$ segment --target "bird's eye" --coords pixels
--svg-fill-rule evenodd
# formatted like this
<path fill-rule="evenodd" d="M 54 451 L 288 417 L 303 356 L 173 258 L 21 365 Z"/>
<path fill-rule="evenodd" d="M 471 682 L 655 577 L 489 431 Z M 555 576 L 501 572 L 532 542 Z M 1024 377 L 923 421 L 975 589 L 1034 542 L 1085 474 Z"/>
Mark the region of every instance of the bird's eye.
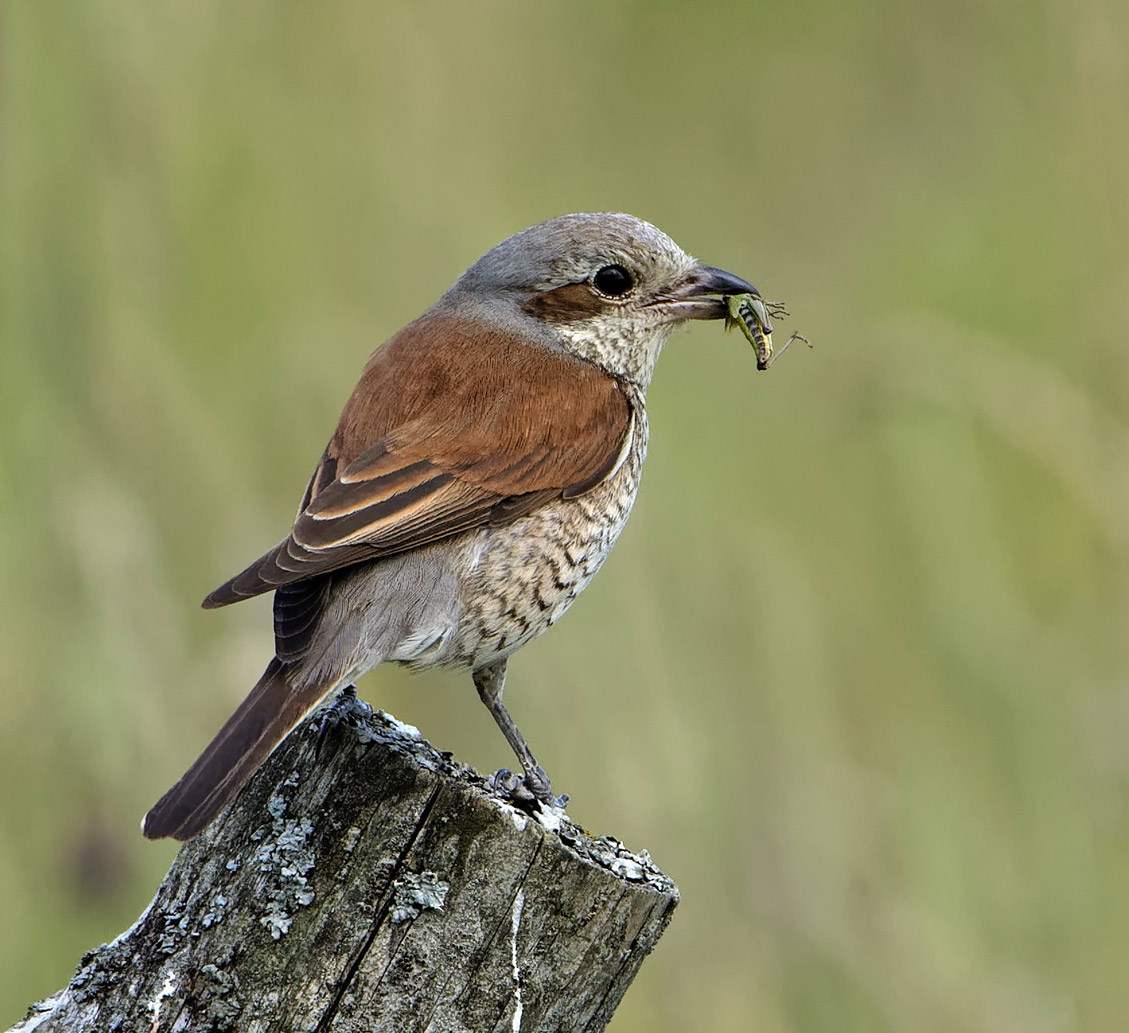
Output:
<path fill-rule="evenodd" d="M 600 268 L 593 276 L 592 281 L 594 287 L 600 294 L 610 297 L 618 297 L 627 293 L 634 285 L 633 278 L 629 271 L 619 264 L 612 264 Z"/>

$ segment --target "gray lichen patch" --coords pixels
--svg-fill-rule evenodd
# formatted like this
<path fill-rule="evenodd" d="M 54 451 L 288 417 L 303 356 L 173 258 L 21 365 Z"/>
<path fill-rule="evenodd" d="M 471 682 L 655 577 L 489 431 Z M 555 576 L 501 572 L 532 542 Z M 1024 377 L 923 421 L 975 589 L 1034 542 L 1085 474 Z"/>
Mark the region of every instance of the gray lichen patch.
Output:
<path fill-rule="evenodd" d="M 388 748 L 397 753 L 411 757 L 419 766 L 434 772 L 459 777 L 470 777 L 481 780 L 472 769 L 454 760 L 449 753 L 440 753 L 423 737 L 417 728 L 399 721 L 393 716 L 380 711 L 369 711 L 367 715 L 352 726 L 360 745 L 377 744 Z"/>
<path fill-rule="evenodd" d="M 309 841 L 314 830 L 310 818 L 286 819 L 287 802 L 281 791 L 298 786 L 298 779 L 295 773 L 284 782 L 268 802 L 268 811 L 273 819 L 271 829 L 261 828 L 251 835 L 252 840 L 260 842 L 249 862 L 268 877 L 262 896 L 267 903 L 260 922 L 276 941 L 290 930 L 293 920 L 291 912 L 294 908 L 309 906 L 316 897 L 307 877 L 316 862 L 316 855 Z"/>
<path fill-rule="evenodd" d="M 236 977 L 213 964 L 205 964 L 200 971 L 201 980 L 203 984 L 201 996 L 204 1007 L 204 1029 L 224 1031 L 233 1029 L 242 1008 L 242 1002 L 238 994 L 239 982 Z"/>
<path fill-rule="evenodd" d="M 673 894 L 677 900 L 678 891 L 675 883 L 656 866 L 646 850 L 634 854 L 614 837 L 606 836 L 595 838 L 590 837 L 571 822 L 567 822 L 561 829 L 560 838 L 574 853 L 602 867 L 628 882 L 642 884 L 666 894 Z"/>
<path fill-rule="evenodd" d="M 449 890 L 449 884 L 441 879 L 434 871 L 423 871 L 418 874 L 410 873 L 395 881 L 390 918 L 395 925 L 417 918 L 424 910 L 442 910 Z"/>
<path fill-rule="evenodd" d="M 227 897 L 218 893 L 212 898 L 211 905 L 201 918 L 201 923 L 205 929 L 214 924 L 222 922 L 226 914 L 226 909 L 229 902 Z"/>
<path fill-rule="evenodd" d="M 157 951 L 166 955 L 175 954 L 180 948 L 184 939 L 188 936 L 190 923 L 190 916 L 177 911 L 171 911 L 163 914 L 163 931 L 157 943 Z"/>

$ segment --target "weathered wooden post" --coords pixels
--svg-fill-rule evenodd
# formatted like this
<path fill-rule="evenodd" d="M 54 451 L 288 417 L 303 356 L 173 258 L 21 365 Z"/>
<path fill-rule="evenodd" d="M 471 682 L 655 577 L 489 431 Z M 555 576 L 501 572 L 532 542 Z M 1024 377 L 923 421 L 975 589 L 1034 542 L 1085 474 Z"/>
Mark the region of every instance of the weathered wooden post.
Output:
<path fill-rule="evenodd" d="M 374 1033 L 603 1030 L 640 965 L 663 931 L 678 900 L 677 887 L 643 855 L 633 855 L 611 838 L 592 839 L 569 822 L 537 821 L 502 798 L 487 780 L 435 750 L 413 730 L 356 702 L 334 709 L 337 721 L 328 728 L 314 720 L 290 736 L 222 817 L 181 851 L 145 914 L 119 938 L 86 955 L 70 985 L 34 1007 L 14 1031 L 351 1031 Z"/>

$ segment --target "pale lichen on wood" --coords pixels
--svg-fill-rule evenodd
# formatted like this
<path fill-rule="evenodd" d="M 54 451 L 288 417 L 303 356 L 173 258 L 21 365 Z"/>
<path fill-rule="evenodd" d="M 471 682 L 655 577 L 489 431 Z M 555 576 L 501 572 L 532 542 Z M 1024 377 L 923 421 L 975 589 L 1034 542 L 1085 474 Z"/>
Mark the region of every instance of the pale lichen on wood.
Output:
<path fill-rule="evenodd" d="M 595 1031 L 603 1029 L 646 954 L 661 935 L 678 900 L 677 888 L 644 854 L 634 855 L 612 838 L 593 839 L 565 819 L 544 825 L 496 794 L 487 780 L 435 750 L 412 729 L 356 703 L 336 710 L 331 728 L 312 722 L 291 736 L 229 809 L 203 835 L 184 846 L 145 915 L 119 938 L 85 956 L 70 986 L 32 1008 L 14 1031 L 347 1031 Z"/>

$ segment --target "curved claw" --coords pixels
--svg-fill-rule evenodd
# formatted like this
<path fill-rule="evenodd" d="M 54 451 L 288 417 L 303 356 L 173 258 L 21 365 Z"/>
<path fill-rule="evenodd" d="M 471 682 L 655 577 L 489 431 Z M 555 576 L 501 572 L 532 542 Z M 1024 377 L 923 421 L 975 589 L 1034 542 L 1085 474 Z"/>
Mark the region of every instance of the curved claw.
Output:
<path fill-rule="evenodd" d="M 538 765 L 533 772 L 521 775 L 504 768 L 494 773 L 487 782 L 491 790 L 506 798 L 521 809 L 531 813 L 540 807 L 556 810 L 564 810 L 570 798 L 567 794 L 554 796 L 547 776 L 542 768 Z"/>

